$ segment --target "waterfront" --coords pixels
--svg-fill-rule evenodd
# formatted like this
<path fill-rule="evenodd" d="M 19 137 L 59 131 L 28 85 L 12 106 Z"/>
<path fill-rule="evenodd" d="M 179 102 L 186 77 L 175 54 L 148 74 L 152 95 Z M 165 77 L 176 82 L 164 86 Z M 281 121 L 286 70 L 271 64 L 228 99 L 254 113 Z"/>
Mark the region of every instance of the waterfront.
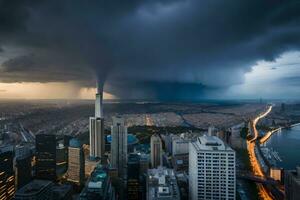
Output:
<path fill-rule="evenodd" d="M 289 129 L 283 129 L 280 131 L 274 133 L 266 143 L 266 147 L 271 148 L 278 153 L 282 162 L 278 161 L 276 163 L 277 166 L 286 169 L 295 169 L 296 166 L 300 164 L 300 158 L 299 154 L 300 150 L 300 124 Z"/>

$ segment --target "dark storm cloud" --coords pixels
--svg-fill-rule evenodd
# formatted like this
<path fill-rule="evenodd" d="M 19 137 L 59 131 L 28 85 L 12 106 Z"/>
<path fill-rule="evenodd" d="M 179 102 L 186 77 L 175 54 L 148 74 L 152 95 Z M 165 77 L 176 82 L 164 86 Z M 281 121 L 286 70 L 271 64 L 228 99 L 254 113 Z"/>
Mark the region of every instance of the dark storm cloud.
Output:
<path fill-rule="evenodd" d="M 85 85 L 93 85 L 96 77 L 102 82 L 106 81 L 107 89 L 117 95 L 126 97 L 125 89 L 143 93 L 154 94 L 151 96 L 174 96 L 205 95 L 206 91 L 212 88 L 222 88 L 243 82 L 244 76 L 258 60 L 273 60 L 285 51 L 298 50 L 300 45 L 300 1 L 265 0 L 241 1 L 212 0 L 208 1 L 190 0 L 135 0 L 131 1 L 117 0 L 113 1 L 55 0 L 32 0 L 28 1 L 6 0 L 0 0 L 0 45 L 4 49 L 17 47 L 23 49 L 21 55 L 6 60 L 0 68 L 0 80 L 5 82 L 36 81 L 42 82 L 57 81 L 77 81 Z M 180 92 L 188 89 L 188 93 Z"/>

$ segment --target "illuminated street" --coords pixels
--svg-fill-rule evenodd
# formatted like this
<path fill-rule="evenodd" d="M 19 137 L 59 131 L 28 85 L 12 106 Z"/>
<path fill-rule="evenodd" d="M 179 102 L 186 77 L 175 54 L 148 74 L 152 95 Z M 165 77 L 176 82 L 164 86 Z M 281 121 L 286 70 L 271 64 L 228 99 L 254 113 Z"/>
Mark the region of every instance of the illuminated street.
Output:
<path fill-rule="evenodd" d="M 255 141 L 257 140 L 258 136 L 258 132 L 256 128 L 256 125 L 258 121 L 266 116 L 271 112 L 272 108 L 270 105 L 266 112 L 260 115 L 252 121 L 251 125 L 251 129 L 252 129 L 254 138 L 249 141 L 247 141 L 247 147 L 249 155 L 250 162 L 252 166 L 253 173 L 258 176 L 265 178 L 265 176 L 260 164 L 256 156 L 255 151 Z M 262 184 L 257 184 L 261 198 L 265 200 L 273 199 L 271 196 Z"/>

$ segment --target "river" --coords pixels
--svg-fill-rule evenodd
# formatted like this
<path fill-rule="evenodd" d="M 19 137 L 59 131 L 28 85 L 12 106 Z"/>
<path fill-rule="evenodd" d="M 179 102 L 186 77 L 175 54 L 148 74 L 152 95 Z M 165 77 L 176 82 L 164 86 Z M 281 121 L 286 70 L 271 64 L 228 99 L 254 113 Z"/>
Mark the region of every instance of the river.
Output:
<path fill-rule="evenodd" d="M 273 150 L 278 152 L 278 154 L 282 160 L 282 162 L 278 161 L 277 162 L 277 166 L 286 169 L 295 169 L 296 165 L 300 165 L 300 124 L 289 129 L 282 129 L 281 131 L 273 133 L 273 134 L 270 138 L 266 143 L 266 147 L 271 148 L 273 148 Z"/>

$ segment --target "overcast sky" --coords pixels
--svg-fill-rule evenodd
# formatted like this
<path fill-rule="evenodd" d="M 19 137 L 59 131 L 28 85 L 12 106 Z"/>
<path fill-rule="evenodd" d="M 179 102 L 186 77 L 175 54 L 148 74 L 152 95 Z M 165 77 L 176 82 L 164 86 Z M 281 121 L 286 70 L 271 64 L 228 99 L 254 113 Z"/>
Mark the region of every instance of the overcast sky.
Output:
<path fill-rule="evenodd" d="M 104 87 L 107 97 L 130 99 L 134 98 L 171 99 L 240 98 L 300 98 L 299 90 L 300 82 L 300 0 L 231 0 L 211 0 L 207 1 L 197 0 L 92 0 L 88 1 L 84 0 L 0 0 L 0 97 L 13 98 L 90 98 L 94 90 L 88 90 L 98 81 Z"/>

